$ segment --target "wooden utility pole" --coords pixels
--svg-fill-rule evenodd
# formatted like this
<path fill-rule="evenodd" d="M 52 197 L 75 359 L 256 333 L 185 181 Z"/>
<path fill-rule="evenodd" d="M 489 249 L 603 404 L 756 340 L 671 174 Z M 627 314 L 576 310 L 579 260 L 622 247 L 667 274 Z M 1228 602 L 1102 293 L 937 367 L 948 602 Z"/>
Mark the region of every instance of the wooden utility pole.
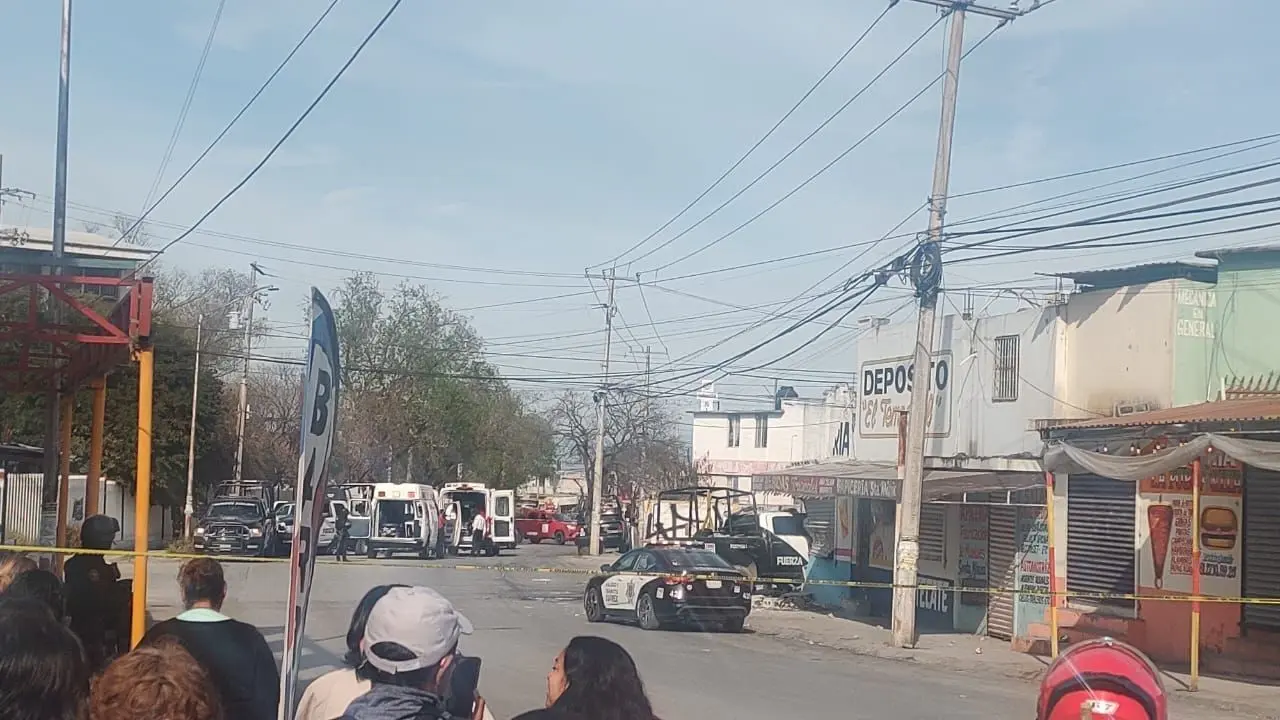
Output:
<path fill-rule="evenodd" d="M 964 26 L 967 13 L 989 16 L 1006 23 L 1037 8 L 1041 3 L 1037 0 L 1028 9 L 1020 10 L 1016 1 L 1011 9 L 1000 9 L 979 5 L 968 0 L 913 0 L 920 3 L 943 8 L 951 13 L 947 66 L 944 79 L 942 108 L 932 189 L 929 200 L 930 212 L 928 232 L 919 238 L 919 245 L 911 265 L 911 274 L 919 304 L 917 337 L 911 374 L 911 395 L 908 414 L 904 469 L 900 502 L 900 522 L 896 547 L 892 615 L 892 640 L 895 647 L 913 647 L 918 639 L 915 614 L 918 579 L 919 532 L 923 490 L 925 447 L 934 382 L 932 365 L 937 299 L 942 283 L 941 245 L 948 190 L 959 75 L 964 49 Z"/>
<path fill-rule="evenodd" d="M 591 509 L 589 535 L 589 552 L 593 555 L 601 555 L 601 503 L 602 499 L 606 420 L 606 408 L 608 388 L 612 330 L 612 318 L 614 314 L 615 288 L 615 274 L 612 269 L 601 274 L 608 286 L 607 301 L 604 306 L 605 316 L 605 338 L 601 385 L 595 395 L 597 418 L 597 430 L 595 459 L 591 489 Z"/>

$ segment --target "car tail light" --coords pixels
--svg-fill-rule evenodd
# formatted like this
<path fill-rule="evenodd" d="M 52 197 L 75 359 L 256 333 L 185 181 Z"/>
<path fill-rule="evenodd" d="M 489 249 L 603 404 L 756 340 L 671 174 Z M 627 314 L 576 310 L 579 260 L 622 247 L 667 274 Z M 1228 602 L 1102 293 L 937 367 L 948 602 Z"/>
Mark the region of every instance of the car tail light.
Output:
<path fill-rule="evenodd" d="M 669 576 L 664 578 L 664 583 L 667 585 L 682 585 L 689 579 L 681 574 L 680 576 Z"/>

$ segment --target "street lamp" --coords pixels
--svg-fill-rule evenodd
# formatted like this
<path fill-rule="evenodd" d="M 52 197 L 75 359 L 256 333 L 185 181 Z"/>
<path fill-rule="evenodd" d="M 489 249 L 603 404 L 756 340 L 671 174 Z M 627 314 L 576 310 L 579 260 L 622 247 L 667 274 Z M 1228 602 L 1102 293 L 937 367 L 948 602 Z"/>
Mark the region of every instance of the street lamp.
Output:
<path fill-rule="evenodd" d="M 193 531 L 194 499 L 194 471 L 196 428 L 198 405 L 199 379 L 204 313 L 198 314 L 195 358 L 193 374 L 193 387 L 189 436 L 186 498 L 184 509 L 184 538 L 191 539 Z M 246 299 L 255 302 L 258 293 L 279 290 L 274 286 L 256 287 L 246 294 L 235 298 L 215 310 L 220 311 Z M 246 343 L 251 339 L 247 333 Z M 246 358 L 248 356 L 248 348 L 246 344 Z"/>

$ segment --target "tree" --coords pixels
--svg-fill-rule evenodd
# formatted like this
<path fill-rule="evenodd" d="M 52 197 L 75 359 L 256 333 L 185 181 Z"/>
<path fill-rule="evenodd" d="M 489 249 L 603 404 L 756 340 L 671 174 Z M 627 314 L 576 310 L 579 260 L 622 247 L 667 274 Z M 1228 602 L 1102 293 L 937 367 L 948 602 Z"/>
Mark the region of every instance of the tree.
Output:
<path fill-rule="evenodd" d="M 460 468 L 468 476 L 498 487 L 515 487 L 536 476 L 549 474 L 554 468 L 552 431 L 507 385 L 483 356 L 483 343 L 466 318 L 446 308 L 426 287 L 405 283 L 386 293 L 371 274 L 353 275 L 333 294 L 343 368 L 343 385 L 334 467 L 348 481 L 380 481 L 387 477 L 437 483 L 456 477 Z"/>
<path fill-rule="evenodd" d="M 606 405 L 604 456 L 603 465 L 607 494 L 627 493 L 633 496 L 640 491 L 652 493 L 676 487 L 695 484 L 687 446 L 673 431 L 677 424 L 669 408 L 633 390 L 613 390 Z M 581 464 L 589 475 L 594 471 L 598 422 L 594 396 L 585 392 L 569 390 L 557 397 L 548 414 L 548 420 L 554 428 L 561 456 Z"/>

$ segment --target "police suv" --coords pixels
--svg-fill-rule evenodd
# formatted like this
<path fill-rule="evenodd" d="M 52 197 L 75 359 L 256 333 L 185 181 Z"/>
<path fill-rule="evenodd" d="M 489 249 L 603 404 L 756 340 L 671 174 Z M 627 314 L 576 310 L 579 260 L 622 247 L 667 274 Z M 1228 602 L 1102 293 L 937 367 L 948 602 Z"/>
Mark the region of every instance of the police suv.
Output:
<path fill-rule="evenodd" d="M 641 548 L 625 553 L 614 563 L 601 565 L 601 574 L 591 577 L 584 591 L 584 610 L 589 623 L 616 620 L 634 622 L 647 631 L 675 625 L 687 624 L 703 628 L 710 626 L 732 632 L 741 632 L 751 607 L 752 582 L 745 574 L 735 568 L 714 552 L 695 546 L 667 545 Z"/>

